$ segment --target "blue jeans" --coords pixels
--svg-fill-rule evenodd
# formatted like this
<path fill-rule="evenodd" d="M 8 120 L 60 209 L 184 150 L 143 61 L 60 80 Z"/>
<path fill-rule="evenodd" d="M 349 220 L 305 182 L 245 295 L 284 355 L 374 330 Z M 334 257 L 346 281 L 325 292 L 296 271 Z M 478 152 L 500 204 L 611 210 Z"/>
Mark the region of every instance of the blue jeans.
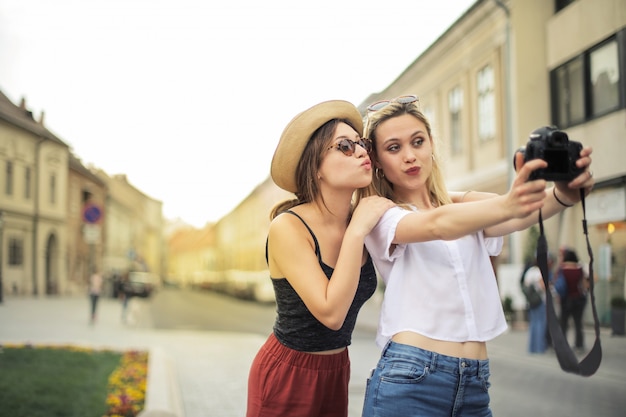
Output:
<path fill-rule="evenodd" d="M 544 301 L 543 303 L 536 307 L 529 310 L 529 340 L 528 351 L 531 353 L 544 353 L 547 348 L 547 327 L 546 304 Z"/>
<path fill-rule="evenodd" d="M 489 360 L 478 360 L 450 357 L 411 346 L 400 344 L 390 341 L 385 348 L 377 365 L 367 383 L 362 417 L 438 417 L 475 416 L 486 417 L 493 416 L 489 407 Z"/>

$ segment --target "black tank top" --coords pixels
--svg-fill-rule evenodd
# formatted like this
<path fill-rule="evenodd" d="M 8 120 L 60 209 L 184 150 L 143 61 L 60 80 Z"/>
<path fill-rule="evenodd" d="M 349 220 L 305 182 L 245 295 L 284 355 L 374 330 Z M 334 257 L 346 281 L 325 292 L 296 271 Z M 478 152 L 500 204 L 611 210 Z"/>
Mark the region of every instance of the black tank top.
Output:
<path fill-rule="evenodd" d="M 276 337 L 283 345 L 298 351 L 315 352 L 330 350 L 348 346 L 351 344 L 351 336 L 355 326 L 358 313 L 363 304 L 374 294 L 377 283 L 376 273 L 370 255 L 361 269 L 358 287 L 353 301 L 350 307 L 343 325 L 339 330 L 331 330 L 316 319 L 311 313 L 286 278 L 272 278 L 277 304 L 277 315 L 273 330 Z M 288 210 L 287 212 L 299 218 L 309 231 L 315 243 L 315 253 L 326 276 L 330 279 L 334 269 L 323 263 L 318 242 L 314 233 L 302 218 L 293 211 Z M 266 261 L 268 256 L 266 243 Z"/>

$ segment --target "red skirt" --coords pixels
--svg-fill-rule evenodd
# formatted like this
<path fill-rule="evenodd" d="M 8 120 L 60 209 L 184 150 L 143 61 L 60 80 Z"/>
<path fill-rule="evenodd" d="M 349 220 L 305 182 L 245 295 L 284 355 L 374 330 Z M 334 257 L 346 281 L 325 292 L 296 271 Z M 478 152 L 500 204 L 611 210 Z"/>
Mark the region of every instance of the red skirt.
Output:
<path fill-rule="evenodd" d="M 348 387 L 350 375 L 350 365 L 348 349 L 336 354 L 324 355 L 313 354 L 294 350 L 283 346 L 272 333 L 256 355 L 251 367 L 248 383 L 247 417 L 282 417 L 287 416 L 310 417 L 348 417 Z"/>

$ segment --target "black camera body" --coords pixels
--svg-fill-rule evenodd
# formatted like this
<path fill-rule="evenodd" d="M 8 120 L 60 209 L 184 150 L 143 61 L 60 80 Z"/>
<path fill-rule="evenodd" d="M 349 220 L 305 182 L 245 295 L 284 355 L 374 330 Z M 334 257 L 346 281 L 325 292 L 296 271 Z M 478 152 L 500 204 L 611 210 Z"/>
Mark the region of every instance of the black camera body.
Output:
<path fill-rule="evenodd" d="M 545 168 L 536 170 L 531 173 L 529 180 L 544 179 L 547 181 L 571 181 L 585 170 L 576 166 L 576 162 L 580 157 L 580 153 L 582 149 L 582 144 L 578 142 L 569 140 L 568 135 L 564 132 L 559 130 L 553 126 L 545 126 L 535 130 L 530 134 L 530 138 L 525 148 L 517 150 L 524 154 L 524 162 L 536 159 L 542 159 L 549 165 Z"/>

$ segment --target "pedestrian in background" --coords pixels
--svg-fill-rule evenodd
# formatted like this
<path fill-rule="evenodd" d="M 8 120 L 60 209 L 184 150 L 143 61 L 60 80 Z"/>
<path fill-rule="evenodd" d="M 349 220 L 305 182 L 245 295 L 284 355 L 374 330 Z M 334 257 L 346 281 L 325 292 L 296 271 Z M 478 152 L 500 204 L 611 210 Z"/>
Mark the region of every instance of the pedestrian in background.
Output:
<path fill-rule="evenodd" d="M 274 416 L 325 417 L 346 417 L 348 413 L 348 389 L 350 370 L 348 351 L 358 312 L 367 299 L 373 295 L 377 285 L 376 271 L 364 246 L 364 239 L 385 210 L 394 205 L 388 199 L 372 196 L 354 209 L 352 202 L 355 190 L 371 184 L 372 168 L 369 156 L 370 142 L 362 136 L 362 118 L 356 106 L 344 101 L 327 101 L 314 106 L 296 116 L 283 131 L 271 163 L 271 176 L 279 187 L 295 194 L 295 199 L 278 204 L 272 211 L 266 247 L 266 257 L 276 297 L 277 315 L 273 331 L 254 359 L 250 370 L 248 385 L 247 417 Z"/>
<path fill-rule="evenodd" d="M 371 157 L 375 170 L 371 193 L 389 198 L 399 205 L 386 212 L 366 239 L 366 245 L 386 286 L 376 341 L 383 353 L 367 384 L 363 416 L 490 416 L 488 387 L 490 374 L 486 343 L 500 334 L 507 328 L 490 256 L 499 255 L 505 234 L 526 228 L 538 221 L 537 210 L 541 209 L 545 219 L 580 200 L 579 187 L 591 191 L 593 179 L 589 169 L 591 149 L 586 147 L 575 164 L 586 171 L 569 183 L 559 183 L 546 194 L 546 180 L 528 181 L 531 171 L 548 166 L 545 161 L 535 159 L 524 163 L 522 154 L 516 154 L 516 166 L 520 168 L 508 194 L 485 199 L 476 193 L 468 193 L 465 204 L 454 204 L 447 191 L 429 121 L 419 109 L 417 96 L 405 96 L 376 103 L 368 107 L 366 134 L 373 142 Z"/>
<path fill-rule="evenodd" d="M 122 303 L 122 312 L 121 319 L 122 317 L 122 322 L 126 323 L 128 318 L 127 316 L 128 312 L 128 306 L 132 293 L 130 286 L 129 276 L 127 272 L 120 275 L 119 277 L 117 293 L 118 293 L 118 297 Z"/>
<path fill-rule="evenodd" d="M 560 317 L 561 307 L 561 297 L 558 290 L 557 285 L 557 277 L 556 270 L 558 266 L 555 255 L 551 252 L 547 252 L 547 258 L 548 272 L 549 276 L 548 278 L 549 284 L 548 291 L 549 289 L 553 302 L 553 306 L 557 317 Z M 547 314 L 546 316 L 546 329 L 545 333 L 546 341 L 547 348 L 554 348 L 553 344 L 552 339 L 547 322 Z"/>
<path fill-rule="evenodd" d="M 562 299 L 560 323 L 563 334 L 567 338 L 570 317 L 573 320 L 575 332 L 575 349 L 582 352 L 584 348 L 583 316 L 587 301 L 587 293 L 589 286 L 589 278 L 579 261 L 577 253 L 572 248 L 563 248 L 561 252 L 561 262 L 556 273 L 564 280 L 566 290 Z"/>
<path fill-rule="evenodd" d="M 534 265 L 529 268 L 523 275 L 522 285 L 528 287 L 532 286 L 538 297 L 539 302 L 534 305 L 529 303 L 528 309 L 529 321 L 528 338 L 529 336 L 528 349 L 528 353 L 539 354 L 545 353 L 548 345 L 547 317 L 546 312 L 546 290 L 541 271 L 535 258 Z M 549 271 L 552 265 L 548 265 Z"/>
<path fill-rule="evenodd" d="M 89 292 L 91 305 L 90 316 L 90 323 L 93 324 L 96 322 L 97 314 L 97 309 L 98 301 L 102 291 L 103 283 L 103 279 L 101 274 L 96 270 L 94 270 L 90 277 L 89 284 Z"/>

